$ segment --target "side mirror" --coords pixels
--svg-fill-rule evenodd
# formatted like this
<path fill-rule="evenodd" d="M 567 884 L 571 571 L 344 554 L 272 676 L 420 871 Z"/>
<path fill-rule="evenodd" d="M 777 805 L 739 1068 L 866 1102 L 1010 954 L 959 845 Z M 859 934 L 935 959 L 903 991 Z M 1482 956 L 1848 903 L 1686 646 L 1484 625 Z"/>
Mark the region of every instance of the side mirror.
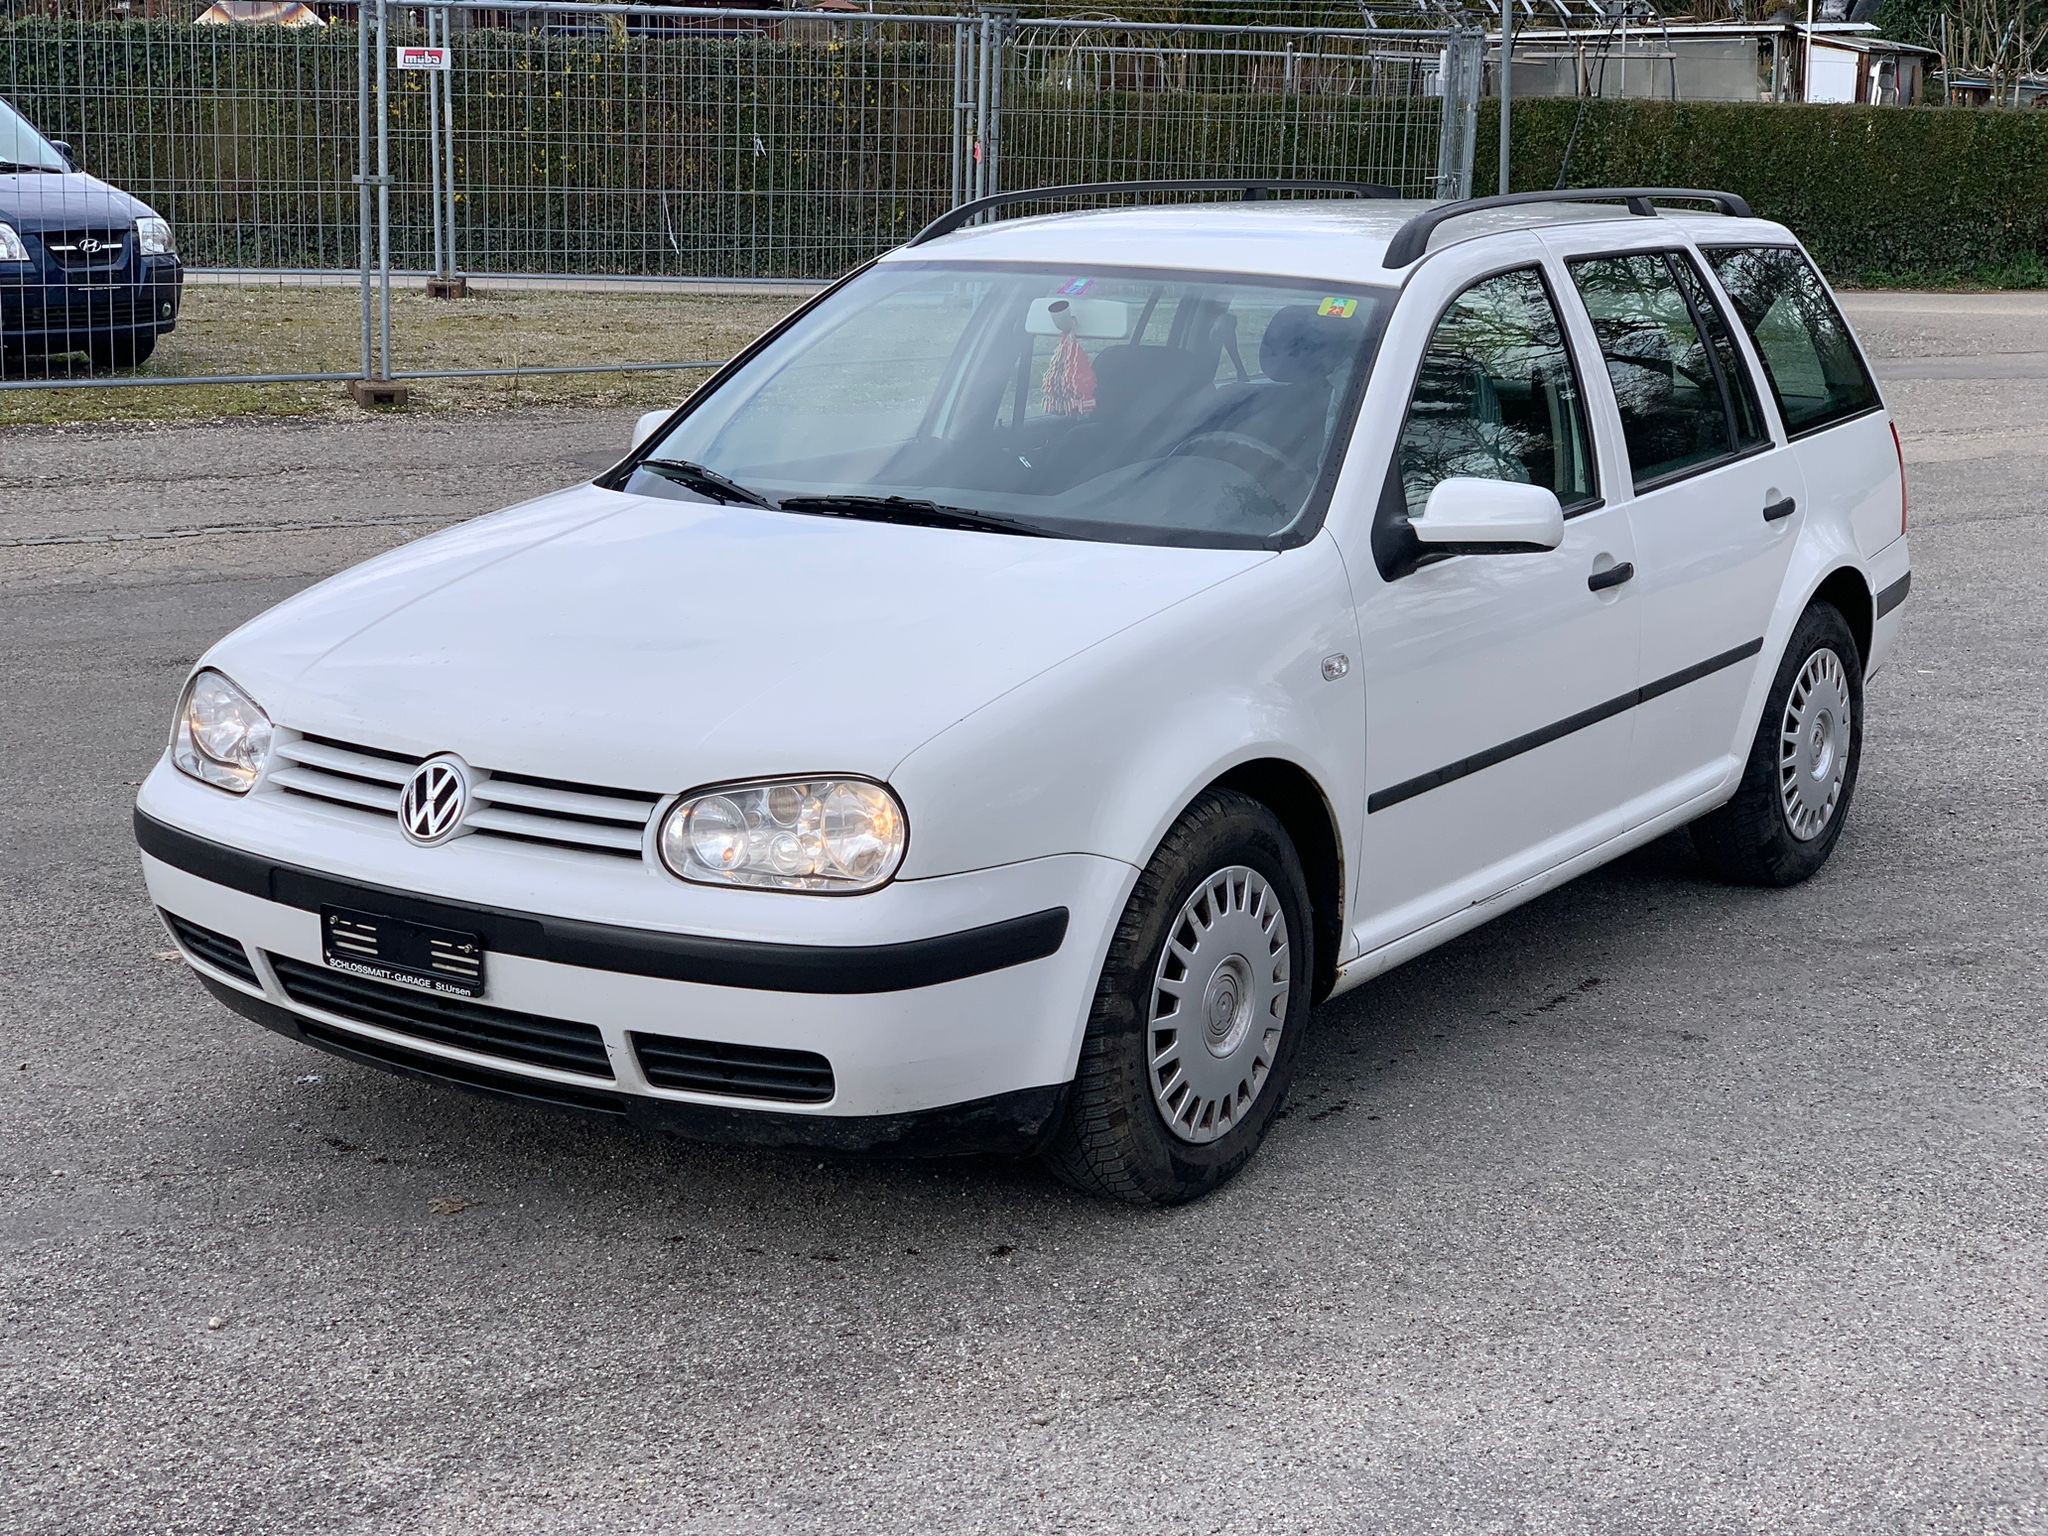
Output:
<path fill-rule="evenodd" d="M 69 167 L 74 171 L 79 170 L 79 162 L 72 145 L 66 141 L 50 140 L 50 145 L 58 152 Z"/>
<path fill-rule="evenodd" d="M 664 408 L 646 412 L 638 417 L 631 434 L 629 450 L 636 449 L 643 443 L 674 413 L 673 408 Z"/>
<path fill-rule="evenodd" d="M 1473 477 L 1452 477 L 1437 484 L 1431 491 L 1422 517 L 1409 520 L 1414 535 L 1428 550 L 1446 553 L 1471 554 L 1542 552 L 1556 549 L 1563 539 L 1563 514 L 1555 493 L 1541 486 Z"/>

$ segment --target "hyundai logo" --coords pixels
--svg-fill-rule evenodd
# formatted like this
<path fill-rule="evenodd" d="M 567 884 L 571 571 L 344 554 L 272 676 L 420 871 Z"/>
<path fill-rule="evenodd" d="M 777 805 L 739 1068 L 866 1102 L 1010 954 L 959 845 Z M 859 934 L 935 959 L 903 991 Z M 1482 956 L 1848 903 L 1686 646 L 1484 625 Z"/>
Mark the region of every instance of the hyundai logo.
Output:
<path fill-rule="evenodd" d="M 397 814 L 405 837 L 416 845 L 431 846 L 448 841 L 460 831 L 469 806 L 471 789 L 467 770 L 460 760 L 449 755 L 428 760 L 415 770 L 402 790 Z"/>
<path fill-rule="evenodd" d="M 95 237 L 85 237 L 76 242 L 75 248 L 79 251 L 88 255 L 97 253 L 107 248 L 107 243 Z"/>

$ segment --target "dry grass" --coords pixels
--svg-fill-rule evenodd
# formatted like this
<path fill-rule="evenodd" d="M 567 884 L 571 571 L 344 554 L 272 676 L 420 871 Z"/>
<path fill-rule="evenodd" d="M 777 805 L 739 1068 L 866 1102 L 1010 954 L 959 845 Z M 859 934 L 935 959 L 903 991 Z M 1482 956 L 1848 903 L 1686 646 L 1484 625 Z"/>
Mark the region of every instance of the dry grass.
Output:
<path fill-rule="evenodd" d="M 724 360 L 800 301 L 787 295 L 590 293 L 496 290 L 449 302 L 410 290 L 393 293 L 393 370 Z M 358 365 L 359 312 L 354 288 L 189 285 L 178 328 L 163 339 L 141 376 L 354 371 Z M 0 425 L 211 420 L 232 417 L 362 417 L 340 383 L 0 391 Z M 699 371 L 415 381 L 410 409 L 436 411 L 512 409 L 544 404 L 619 406 L 673 404 L 706 375 Z M 44 376 L 61 376 L 61 360 Z"/>

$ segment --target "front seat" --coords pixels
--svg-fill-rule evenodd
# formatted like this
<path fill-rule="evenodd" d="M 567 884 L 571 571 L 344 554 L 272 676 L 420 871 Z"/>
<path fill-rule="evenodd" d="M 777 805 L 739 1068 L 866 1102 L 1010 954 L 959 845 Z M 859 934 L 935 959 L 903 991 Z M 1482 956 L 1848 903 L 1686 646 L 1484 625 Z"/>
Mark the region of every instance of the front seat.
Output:
<path fill-rule="evenodd" d="M 1216 430 L 1246 434 L 1267 443 L 1309 475 L 1317 468 L 1328 431 L 1337 372 L 1358 353 L 1364 335 L 1359 320 L 1323 314 L 1311 304 L 1285 306 L 1273 314 L 1258 345 L 1258 366 L 1268 383 L 1241 396 L 1235 409 L 1212 425 Z"/>

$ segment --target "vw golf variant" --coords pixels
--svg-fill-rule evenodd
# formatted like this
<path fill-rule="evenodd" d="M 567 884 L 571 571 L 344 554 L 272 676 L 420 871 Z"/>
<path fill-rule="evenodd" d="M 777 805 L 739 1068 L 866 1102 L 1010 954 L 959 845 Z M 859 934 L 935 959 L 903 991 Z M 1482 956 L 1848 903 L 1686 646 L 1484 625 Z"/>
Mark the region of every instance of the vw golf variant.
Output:
<path fill-rule="evenodd" d="M 642 420 L 628 456 L 597 480 L 434 535 L 332 578 L 245 625 L 200 659 L 135 814 L 149 892 L 194 971 L 221 1002 L 285 1035 L 359 1061 L 490 1092 L 736 1139 L 903 1151 L 1030 1148 L 1083 1188 L 1140 1203 L 1191 1199 L 1239 1170 L 1274 1121 L 1316 1004 L 1669 830 L 1689 826 L 1705 870 L 1734 881 L 1786 886 L 1823 866 L 1852 808 L 1869 680 L 1893 650 L 1910 577 L 1901 456 L 1885 403 L 1828 288 L 1793 236 L 1727 193 L 1613 188 L 1427 205 L 1328 184 L 1247 183 L 1242 198 L 999 217 L 1005 204 L 1147 188 L 1042 189 L 973 203 L 820 295 L 739 356 L 678 410 Z"/>

